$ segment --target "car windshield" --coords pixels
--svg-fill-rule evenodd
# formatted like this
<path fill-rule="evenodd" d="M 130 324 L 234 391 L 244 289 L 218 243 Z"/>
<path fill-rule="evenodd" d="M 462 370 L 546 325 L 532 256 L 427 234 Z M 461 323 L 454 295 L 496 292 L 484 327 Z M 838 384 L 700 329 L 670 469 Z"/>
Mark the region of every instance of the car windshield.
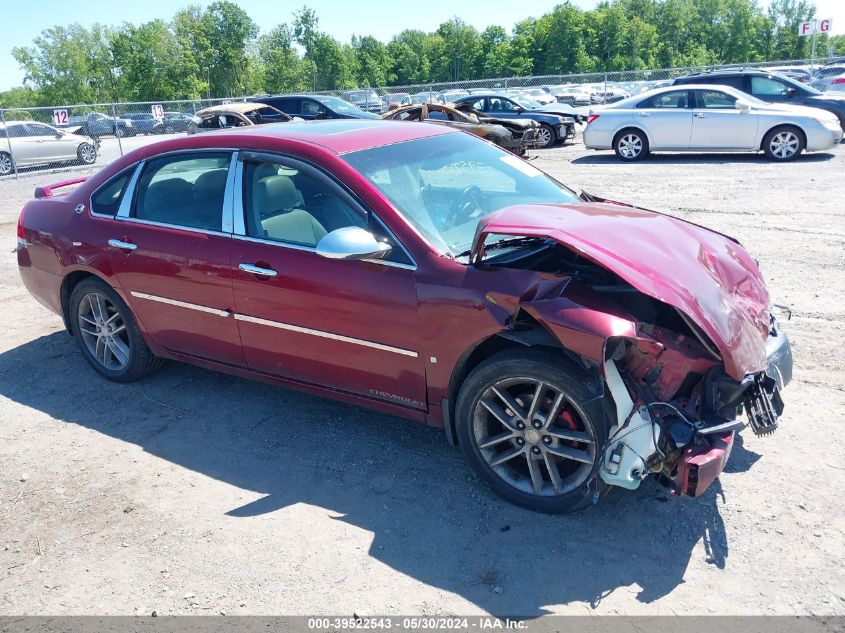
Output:
<path fill-rule="evenodd" d="M 356 114 L 362 112 L 359 108 L 337 97 L 327 96 L 322 96 L 316 99 L 321 103 L 337 113 L 344 114 Z"/>
<path fill-rule="evenodd" d="M 414 228 L 442 253 L 454 257 L 465 252 L 471 247 L 478 221 L 482 216 L 508 206 L 519 204 L 560 204 L 579 201 L 575 193 L 531 165 L 511 154 L 467 134 L 451 133 L 347 153 L 342 157 L 379 190 L 403 215 Z M 497 236 L 503 240 L 509 236 Z"/>

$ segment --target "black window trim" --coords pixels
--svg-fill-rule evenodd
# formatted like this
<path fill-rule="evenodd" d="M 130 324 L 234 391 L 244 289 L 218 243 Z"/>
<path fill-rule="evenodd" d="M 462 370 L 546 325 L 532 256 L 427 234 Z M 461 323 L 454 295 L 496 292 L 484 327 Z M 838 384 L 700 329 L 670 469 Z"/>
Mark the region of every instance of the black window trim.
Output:
<path fill-rule="evenodd" d="M 416 260 L 404 244 L 380 217 L 341 182 L 331 174 L 315 164 L 303 158 L 281 153 L 241 149 L 238 154 L 235 181 L 233 238 L 248 241 L 263 243 L 289 249 L 316 253 L 316 248 L 295 243 L 250 236 L 246 231 L 246 208 L 244 202 L 243 171 L 243 162 L 248 161 L 270 162 L 291 166 L 326 183 L 331 191 L 354 210 L 361 213 L 367 220 L 367 224 L 372 228 L 372 223 L 377 222 L 388 235 L 389 239 L 398 246 L 411 263 L 397 262 L 381 259 L 365 259 L 360 261 L 411 270 L 416 270 L 418 266 Z"/>

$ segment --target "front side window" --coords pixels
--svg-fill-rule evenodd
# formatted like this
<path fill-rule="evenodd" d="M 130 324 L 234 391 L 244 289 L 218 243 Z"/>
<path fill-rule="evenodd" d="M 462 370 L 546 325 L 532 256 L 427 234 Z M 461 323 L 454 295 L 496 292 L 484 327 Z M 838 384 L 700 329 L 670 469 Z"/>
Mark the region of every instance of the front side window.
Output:
<path fill-rule="evenodd" d="M 678 91 L 668 92 L 655 95 L 637 104 L 636 108 L 657 108 L 682 109 L 688 107 L 688 96 L 686 90 Z"/>
<path fill-rule="evenodd" d="M 751 94 L 758 97 L 777 96 L 785 96 L 789 87 L 781 81 L 767 77 L 751 76 Z"/>
<path fill-rule="evenodd" d="M 470 248 L 479 219 L 484 215 L 515 204 L 561 204 L 578 202 L 576 194 L 531 165 L 509 153 L 468 134 L 446 134 L 347 153 L 342 158 L 377 188 L 414 228 L 442 253 L 455 256 Z"/>
<path fill-rule="evenodd" d="M 321 179 L 296 167 L 270 161 L 244 161 L 244 207 L 246 232 L 248 236 L 314 248 L 321 238 L 331 231 L 346 226 L 358 226 L 366 229 L 368 219 L 351 207 Z"/>
<path fill-rule="evenodd" d="M 713 90 L 703 90 L 698 92 L 699 107 L 713 109 L 736 109 L 736 98 L 724 92 Z"/>
<path fill-rule="evenodd" d="M 132 216 L 138 219 L 197 229 L 221 231 L 222 225 L 222 210 L 231 153 L 223 152 L 182 154 L 150 160 L 141 175 Z"/>

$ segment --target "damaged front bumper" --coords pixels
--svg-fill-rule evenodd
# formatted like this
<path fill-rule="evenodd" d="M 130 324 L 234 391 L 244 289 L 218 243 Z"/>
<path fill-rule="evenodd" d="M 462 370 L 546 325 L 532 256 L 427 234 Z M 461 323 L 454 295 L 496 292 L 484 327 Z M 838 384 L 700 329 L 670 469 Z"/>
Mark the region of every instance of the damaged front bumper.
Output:
<path fill-rule="evenodd" d="M 717 379 L 734 383 L 727 386 L 714 381 L 717 402 L 724 417 L 720 419 L 692 420 L 675 407 L 665 402 L 652 403 L 634 402 L 613 360 L 608 360 L 605 366 L 606 382 L 617 409 L 617 425 L 612 428 L 598 474 L 605 483 L 634 490 L 648 474 L 652 474 L 675 495 L 697 497 L 704 493 L 725 468 L 733 448 L 735 436 L 747 424 L 738 416 L 743 410 L 754 433 L 764 435 L 774 432 L 784 408 L 780 392 L 792 379 L 792 353 L 788 337 L 772 318 L 772 327 L 766 343 L 767 366 L 765 370 L 748 376 L 742 381 L 732 381 L 722 374 Z M 735 413 L 732 420 L 724 411 L 732 408 Z"/>

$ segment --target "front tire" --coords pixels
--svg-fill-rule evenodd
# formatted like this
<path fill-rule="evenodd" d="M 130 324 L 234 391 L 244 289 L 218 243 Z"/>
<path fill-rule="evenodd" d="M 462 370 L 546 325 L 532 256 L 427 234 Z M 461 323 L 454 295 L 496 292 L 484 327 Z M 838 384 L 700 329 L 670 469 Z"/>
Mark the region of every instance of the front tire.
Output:
<path fill-rule="evenodd" d="M 787 162 L 793 160 L 799 156 L 804 149 L 805 145 L 803 134 L 796 128 L 791 126 L 778 126 L 767 133 L 764 138 L 762 147 L 766 157 L 770 160 L 780 162 Z"/>
<path fill-rule="evenodd" d="M 538 132 L 537 141 L 539 148 L 550 148 L 556 143 L 556 136 L 555 131 L 549 124 L 541 123 Z"/>
<path fill-rule="evenodd" d="M 12 159 L 9 153 L 5 152 L 0 152 L 0 176 L 5 176 L 11 174 L 14 169 L 14 164 Z"/>
<path fill-rule="evenodd" d="M 112 381 L 125 383 L 137 380 L 155 371 L 161 365 L 161 360 L 154 356 L 145 342 L 130 310 L 117 293 L 101 279 L 89 278 L 80 282 L 72 292 L 69 304 L 69 315 L 73 333 L 85 359 L 99 374 Z"/>
<path fill-rule="evenodd" d="M 462 451 L 477 475 L 498 494 L 510 502 L 532 510 L 553 513 L 572 512 L 588 505 L 607 488 L 596 474 L 608 427 L 603 400 L 594 398 L 597 387 L 587 388 L 594 379 L 561 354 L 552 351 L 521 348 L 498 353 L 482 363 L 471 372 L 461 387 L 456 406 L 457 435 Z"/>
<path fill-rule="evenodd" d="M 77 154 L 78 160 L 81 164 L 90 165 L 95 163 L 97 159 L 97 151 L 94 145 L 87 143 L 83 143 L 78 147 Z"/>
<path fill-rule="evenodd" d="M 648 155 L 649 151 L 648 139 L 642 131 L 635 129 L 625 129 L 618 133 L 614 139 L 613 145 L 616 155 L 622 160 L 630 162 L 636 161 L 641 159 Z"/>

